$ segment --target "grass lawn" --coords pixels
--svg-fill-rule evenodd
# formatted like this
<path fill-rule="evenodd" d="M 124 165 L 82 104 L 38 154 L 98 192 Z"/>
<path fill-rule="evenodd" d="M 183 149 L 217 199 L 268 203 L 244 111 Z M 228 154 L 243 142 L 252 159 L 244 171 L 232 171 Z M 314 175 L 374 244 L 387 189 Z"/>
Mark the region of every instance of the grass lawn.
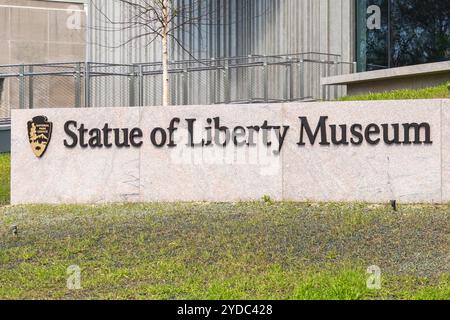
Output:
<path fill-rule="evenodd" d="M 136 204 L 81 206 L 0 206 L 0 299 L 114 299 L 398 299 L 450 299 L 449 251 L 450 247 L 450 205 L 404 205 L 395 213 L 386 205 L 352 204 L 274 203 L 267 201 L 228 204 L 216 203 Z M 366 269 L 372 265 L 380 266 L 382 273 L 382 286 L 380 290 L 368 289 Z M 81 268 L 81 290 L 66 289 L 67 268 L 74 264 Z M 1 170 L 8 170 L 7 160 L 3 156 Z M 11 230 L 12 225 L 18 226 L 18 234 L 14 235 Z"/>
<path fill-rule="evenodd" d="M 4 205 L 9 203 L 10 191 L 10 158 L 9 154 L 0 154 L 0 205 Z"/>
<path fill-rule="evenodd" d="M 344 97 L 340 98 L 340 101 L 370 100 L 397 100 L 420 99 L 450 99 L 450 92 L 448 88 L 450 86 L 450 82 L 439 86 L 421 89 L 416 90 L 406 89 L 382 93 L 373 93 L 365 95 L 351 96 Z"/>

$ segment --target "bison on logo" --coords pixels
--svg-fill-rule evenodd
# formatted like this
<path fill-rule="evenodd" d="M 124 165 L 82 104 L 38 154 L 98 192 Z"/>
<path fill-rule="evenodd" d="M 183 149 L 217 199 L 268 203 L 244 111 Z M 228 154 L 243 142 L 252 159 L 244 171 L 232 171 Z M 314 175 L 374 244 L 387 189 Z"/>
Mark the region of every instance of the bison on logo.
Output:
<path fill-rule="evenodd" d="M 29 141 L 31 145 L 33 153 L 39 158 L 43 156 L 47 149 L 51 139 L 53 124 L 48 121 L 47 117 L 43 116 L 38 116 L 31 119 L 33 120 L 28 122 L 28 131 Z"/>

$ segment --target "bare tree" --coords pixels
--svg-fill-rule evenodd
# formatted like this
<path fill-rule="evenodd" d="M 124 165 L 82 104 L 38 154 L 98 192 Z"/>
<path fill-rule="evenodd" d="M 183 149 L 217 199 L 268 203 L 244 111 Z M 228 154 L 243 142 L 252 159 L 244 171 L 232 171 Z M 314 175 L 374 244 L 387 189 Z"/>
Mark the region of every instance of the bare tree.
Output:
<path fill-rule="evenodd" d="M 109 5 L 119 2 L 125 9 L 121 14 L 119 19 L 110 16 L 107 10 L 96 5 L 95 0 L 91 0 L 95 8 L 101 15 L 109 26 L 102 29 L 102 31 L 121 32 L 128 30 L 137 29 L 139 30 L 136 34 L 117 46 L 123 46 L 141 38 L 145 38 L 148 45 L 159 39 L 161 45 L 163 80 L 163 106 L 168 106 L 170 103 L 170 90 L 169 67 L 170 56 L 169 47 L 169 41 L 171 40 L 185 51 L 193 58 L 196 59 L 185 46 L 177 37 L 177 31 L 189 25 L 207 25 L 213 23 L 212 19 L 213 13 L 209 10 L 208 1 L 196 0 L 187 1 L 173 0 L 112 0 Z"/>

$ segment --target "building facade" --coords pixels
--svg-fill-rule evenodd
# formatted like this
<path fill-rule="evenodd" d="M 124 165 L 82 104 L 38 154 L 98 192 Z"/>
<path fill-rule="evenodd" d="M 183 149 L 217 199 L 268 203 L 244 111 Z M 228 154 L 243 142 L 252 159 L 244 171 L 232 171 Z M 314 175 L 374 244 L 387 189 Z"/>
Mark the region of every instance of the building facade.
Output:
<path fill-rule="evenodd" d="M 277 102 L 289 100 L 315 100 L 337 95 L 333 92 L 327 92 L 321 88 L 319 80 L 322 75 L 350 73 L 355 56 L 354 48 L 355 28 L 355 5 L 353 0 L 212 0 L 208 1 L 188 0 L 179 0 L 177 4 L 196 8 L 194 14 L 207 17 L 207 23 L 191 24 L 178 29 L 174 37 L 185 47 L 183 48 L 172 38 L 169 52 L 171 61 L 213 60 L 200 63 L 192 62 L 177 67 L 188 69 L 197 68 L 198 72 L 191 71 L 186 75 L 174 72 L 171 77 L 171 104 L 204 104 L 262 102 Z M 145 27 L 124 27 L 131 7 L 119 0 L 91 0 L 89 4 L 89 46 L 88 55 L 90 61 L 106 63 L 148 63 L 162 61 L 161 44 L 150 36 L 133 40 L 136 36 L 145 33 Z M 144 90 L 143 105 L 161 105 L 161 81 L 158 74 L 146 76 L 143 86 Z M 116 103 L 111 97 L 94 93 L 93 104 L 101 106 Z M 126 85 L 127 79 L 116 79 L 107 91 L 111 92 Z M 121 104 L 128 103 L 127 93 L 120 96 Z M 287 66 L 283 59 L 290 58 L 297 62 Z M 155 72 L 157 67 L 144 69 L 144 74 Z M 351 62 L 344 65 L 334 64 L 338 61 Z M 101 91 L 107 84 L 97 84 Z M 210 70 L 202 70 L 205 63 Z M 231 65 L 228 72 L 227 63 Z"/>
<path fill-rule="evenodd" d="M 270 91 L 269 98 L 262 101 L 283 101 L 279 98 L 287 89 L 293 92 L 286 94 L 299 101 L 309 98 L 314 100 L 335 98 L 347 92 L 340 86 L 333 94 L 319 82 L 321 78 L 377 70 L 450 60 L 450 2 L 446 0 L 211 0 L 206 2 L 195 0 L 179 0 L 179 4 L 185 6 L 197 6 L 199 15 L 210 15 L 211 23 L 186 26 L 177 30 L 176 38 L 184 45 L 184 50 L 173 40 L 169 51 L 171 60 L 176 61 L 195 59 L 225 59 L 233 57 L 244 57 L 286 55 L 296 58 L 299 53 L 310 54 L 299 58 L 300 63 L 287 71 L 283 68 L 271 68 L 268 83 L 247 89 L 249 81 L 258 82 L 250 72 L 241 68 L 226 78 L 232 91 L 230 101 L 239 102 L 260 102 L 263 90 Z M 149 37 L 141 37 L 137 40 L 129 41 L 145 31 L 145 27 L 119 28 L 126 19 L 129 6 L 118 0 L 91 0 L 89 4 L 89 60 L 98 62 L 119 63 L 155 62 L 161 60 L 161 47 L 158 41 L 154 41 Z M 198 99 L 187 98 L 189 104 L 219 103 L 226 101 L 224 93 L 216 92 L 215 87 L 224 86 L 223 78 L 217 84 L 211 75 L 197 75 L 190 78 L 187 92 Z M 155 77 L 144 85 L 147 96 L 143 99 L 145 104 L 158 105 L 161 88 L 152 84 L 161 82 Z M 177 96 L 183 89 L 180 80 L 174 76 L 173 104 L 183 104 Z M 289 83 L 285 76 L 287 72 L 292 74 L 293 80 Z M 247 91 L 247 99 L 242 99 L 241 89 Z M 222 96 L 222 99 L 212 100 L 205 96 Z M 336 56 L 342 64 L 336 66 Z M 344 81 L 335 84 L 346 85 Z M 329 86 L 335 83 L 325 82 Z"/>
<path fill-rule="evenodd" d="M 445 64 L 430 67 L 431 73 L 420 66 L 420 76 L 412 81 L 403 81 L 404 86 L 433 84 L 450 78 L 450 63 L 441 62 L 450 60 L 450 2 L 445 0 L 194 0 L 176 0 L 176 5 L 193 8 L 193 14 L 207 18 L 206 23 L 192 23 L 176 29 L 175 36 L 171 39 L 169 52 L 171 63 L 171 104 L 267 103 L 293 101 L 332 100 L 348 92 L 350 82 L 359 82 L 363 79 L 383 79 L 377 84 L 367 83 L 350 92 L 364 92 L 373 88 L 384 90 L 397 87 L 399 75 L 418 74 L 416 64 L 427 65 L 440 62 Z M 22 93 L 17 92 L 20 81 L 0 77 L 0 103 L 4 111 L 2 115 L 7 117 L 10 107 L 89 107 L 162 105 L 161 43 L 146 35 L 146 25 L 125 24 L 131 13 L 129 3 L 141 1 L 101 0 L 44 1 L 40 0 L 0 0 L 0 40 L 4 45 L 0 55 L 0 63 L 49 63 L 75 61 L 89 61 L 84 65 L 68 64 L 58 68 L 53 66 L 50 70 L 64 72 L 46 77 L 32 73 L 43 69 L 38 66 L 28 72 L 31 76 L 22 82 Z M 412 65 L 412 70 L 382 72 Z M 21 72 L 16 67 L 13 77 L 21 77 Z M 2 68 L 0 75 L 11 73 L 8 68 Z M 181 22 L 178 15 L 174 21 L 175 26 Z M 363 76 L 367 72 L 378 72 L 375 76 L 371 74 Z"/>
<path fill-rule="evenodd" d="M 432 63 L 450 60 L 450 1 L 443 0 L 357 0 L 356 5 L 357 36 L 355 48 L 359 72 L 407 66 L 428 63 Z"/>
<path fill-rule="evenodd" d="M 196 58 L 209 58 L 232 57 L 252 55 L 274 55 L 310 52 L 328 53 L 341 55 L 344 61 L 354 61 L 355 0 L 210 0 L 206 2 L 195 0 L 178 0 L 183 5 L 198 5 L 199 16 L 211 14 L 209 25 L 191 25 L 179 30 L 177 37 Z M 138 42 L 132 42 L 119 48 L 110 48 L 119 45 L 143 31 L 135 28 L 122 32 L 109 32 L 105 29 L 115 30 L 104 16 L 105 14 L 116 21 L 126 21 L 125 14 L 130 7 L 117 0 L 91 0 L 89 8 L 91 29 L 91 60 L 99 62 L 112 62 L 117 63 L 161 61 L 161 51 L 158 42 L 147 45 L 150 39 L 145 37 Z M 172 42 L 172 60 L 189 59 L 189 55 Z"/>
<path fill-rule="evenodd" d="M 444 0 L 357 0 L 356 5 L 356 37 L 355 48 L 358 74 L 334 76 L 322 79 L 321 85 L 346 85 L 348 95 L 355 95 L 389 91 L 399 89 L 418 89 L 442 84 L 450 81 L 450 1 Z"/>
<path fill-rule="evenodd" d="M 195 4 L 199 6 L 199 11 L 212 12 L 214 23 L 208 26 L 191 26 L 181 29 L 177 36 L 195 57 L 200 58 L 290 54 L 304 52 L 316 52 L 340 55 L 343 61 L 358 62 L 358 72 L 449 60 L 450 56 L 450 2 L 446 0 L 210 0 L 207 7 L 196 0 L 180 0 L 183 5 Z M 110 26 L 104 18 L 103 13 L 120 21 L 125 21 L 124 14 L 130 7 L 117 0 L 91 0 L 89 8 L 91 28 L 90 50 L 92 61 L 105 62 L 148 62 L 161 60 L 160 46 L 157 42 L 147 45 L 149 39 L 144 38 L 139 42 L 132 42 L 119 48 L 111 48 L 108 46 L 117 46 L 143 30 L 135 29 L 124 32 L 104 32 Z M 189 59 L 188 54 L 173 44 L 172 51 L 172 60 Z"/>
<path fill-rule="evenodd" d="M 43 63 L 77 61 L 84 60 L 85 54 L 85 23 L 84 2 L 79 0 L 59 1 L 29 0 L 0 0 L 0 39 L 2 46 L 0 52 L 0 64 Z"/>
<path fill-rule="evenodd" d="M 0 118 L 9 117 L 11 108 L 19 108 L 20 90 L 20 81 L 15 78 L 1 77 L 1 74 L 20 74 L 20 64 L 43 64 L 60 62 L 84 61 L 86 48 L 85 37 L 85 12 L 84 1 L 80 0 L 58 1 L 30 0 L 0 0 L 0 87 Z M 60 78 L 56 79 L 43 76 L 33 78 L 34 91 L 28 90 L 27 99 L 33 95 L 34 104 L 39 107 L 52 106 L 51 100 L 54 106 L 61 105 L 66 105 L 68 100 L 75 95 L 71 91 L 71 80 Z M 31 68 L 25 65 L 22 72 L 49 72 L 50 68 L 43 66 L 35 66 Z M 26 82 L 27 87 L 31 85 L 30 77 Z M 52 67 L 53 71 L 58 69 Z"/>

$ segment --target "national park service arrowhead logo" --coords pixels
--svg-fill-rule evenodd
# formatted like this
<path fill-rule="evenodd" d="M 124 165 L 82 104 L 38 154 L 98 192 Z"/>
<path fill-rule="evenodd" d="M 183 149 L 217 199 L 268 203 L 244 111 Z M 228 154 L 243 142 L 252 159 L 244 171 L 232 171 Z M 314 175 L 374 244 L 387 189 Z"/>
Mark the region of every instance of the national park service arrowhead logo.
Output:
<path fill-rule="evenodd" d="M 31 145 L 33 153 L 39 158 L 43 156 L 47 149 L 51 139 L 53 124 L 48 121 L 47 117 L 43 116 L 38 116 L 31 119 L 33 120 L 28 122 L 28 131 L 29 141 Z"/>

